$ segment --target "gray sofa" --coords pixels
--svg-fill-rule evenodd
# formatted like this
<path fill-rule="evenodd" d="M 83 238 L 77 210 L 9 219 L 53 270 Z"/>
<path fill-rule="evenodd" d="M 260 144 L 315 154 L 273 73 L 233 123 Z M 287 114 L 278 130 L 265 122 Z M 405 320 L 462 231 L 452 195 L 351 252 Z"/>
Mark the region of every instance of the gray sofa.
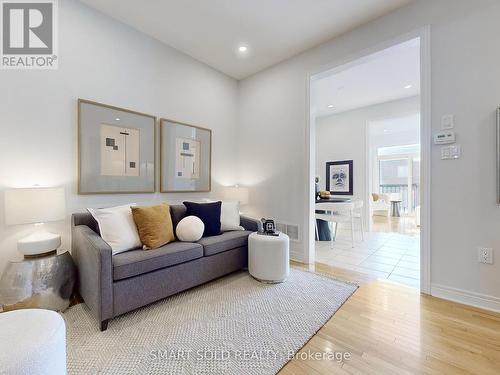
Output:
<path fill-rule="evenodd" d="M 247 267 L 247 247 L 249 234 L 258 229 L 258 221 L 242 216 L 239 223 L 246 231 L 230 231 L 217 236 L 203 238 L 196 243 L 174 241 L 158 249 L 146 251 L 139 249 L 113 255 L 110 247 L 100 236 L 97 223 L 90 213 L 74 213 L 72 217 L 72 255 L 78 269 L 78 288 L 81 296 L 99 322 L 101 331 L 106 331 L 109 319 L 182 291 L 238 270 Z M 175 205 L 170 207 L 174 230 L 178 223 L 186 214 L 186 207 L 182 205 Z"/>

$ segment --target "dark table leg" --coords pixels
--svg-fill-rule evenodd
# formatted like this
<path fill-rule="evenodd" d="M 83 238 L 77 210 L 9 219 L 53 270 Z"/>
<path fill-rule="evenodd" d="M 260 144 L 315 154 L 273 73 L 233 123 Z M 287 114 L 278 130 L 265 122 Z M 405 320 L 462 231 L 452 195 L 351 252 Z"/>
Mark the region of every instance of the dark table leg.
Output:
<path fill-rule="evenodd" d="M 315 234 L 315 239 L 318 241 L 331 241 L 332 235 L 331 231 L 329 227 L 328 222 L 320 219 L 316 219 L 317 227 L 318 229 L 319 239 L 317 234 Z M 323 211 L 315 211 L 318 213 L 326 213 Z"/>
<path fill-rule="evenodd" d="M 392 210 L 391 215 L 394 217 L 400 217 L 400 202 L 391 201 L 391 206 Z"/>

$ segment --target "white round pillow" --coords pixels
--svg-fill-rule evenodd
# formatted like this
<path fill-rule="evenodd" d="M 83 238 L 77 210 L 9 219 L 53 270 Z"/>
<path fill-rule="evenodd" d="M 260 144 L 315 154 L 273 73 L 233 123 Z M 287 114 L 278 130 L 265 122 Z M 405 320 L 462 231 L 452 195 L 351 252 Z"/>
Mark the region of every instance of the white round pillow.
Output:
<path fill-rule="evenodd" d="M 180 241 L 187 242 L 195 242 L 201 239 L 204 231 L 204 224 L 201 219 L 195 216 L 187 216 L 181 220 L 178 224 L 176 228 L 176 233 L 177 237 Z"/>

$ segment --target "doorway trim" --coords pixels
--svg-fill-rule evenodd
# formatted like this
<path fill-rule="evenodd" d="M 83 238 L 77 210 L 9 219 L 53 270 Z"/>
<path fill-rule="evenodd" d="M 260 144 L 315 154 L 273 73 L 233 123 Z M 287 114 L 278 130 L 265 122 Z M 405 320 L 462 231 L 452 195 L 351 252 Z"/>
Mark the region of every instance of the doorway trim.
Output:
<path fill-rule="evenodd" d="M 431 121 L 431 29 L 428 25 L 421 28 L 384 42 L 355 54 L 335 63 L 327 65 L 309 73 L 306 78 L 307 112 L 306 146 L 307 154 L 306 163 L 307 179 L 305 183 L 305 206 L 307 214 L 304 235 L 304 261 L 312 265 L 315 261 L 314 199 L 315 191 L 314 181 L 315 175 L 315 132 L 316 127 L 314 115 L 311 111 L 311 102 L 310 87 L 312 81 L 326 75 L 344 70 L 372 54 L 412 39 L 420 38 L 420 84 L 421 90 L 420 94 L 421 132 L 420 136 L 421 150 L 421 182 L 420 249 L 420 292 L 430 295 L 431 273 L 431 168 L 431 136 L 432 132 Z"/>

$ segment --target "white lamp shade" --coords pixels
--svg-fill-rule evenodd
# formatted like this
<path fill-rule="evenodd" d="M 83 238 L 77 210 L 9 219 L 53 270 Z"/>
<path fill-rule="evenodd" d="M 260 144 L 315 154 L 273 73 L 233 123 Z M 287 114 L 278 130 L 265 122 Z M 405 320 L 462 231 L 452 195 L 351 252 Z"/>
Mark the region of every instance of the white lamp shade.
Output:
<path fill-rule="evenodd" d="M 65 209 L 65 196 L 63 188 L 28 188 L 24 189 L 14 189 L 5 191 L 5 214 L 6 224 L 10 225 L 34 223 L 40 223 L 54 221 L 64 220 L 66 214 Z"/>
<path fill-rule="evenodd" d="M 238 186 L 234 186 L 232 187 L 227 187 L 225 190 L 225 198 L 229 201 L 238 201 L 241 205 L 245 205 L 248 204 L 249 200 L 249 192 L 248 188 Z"/>

